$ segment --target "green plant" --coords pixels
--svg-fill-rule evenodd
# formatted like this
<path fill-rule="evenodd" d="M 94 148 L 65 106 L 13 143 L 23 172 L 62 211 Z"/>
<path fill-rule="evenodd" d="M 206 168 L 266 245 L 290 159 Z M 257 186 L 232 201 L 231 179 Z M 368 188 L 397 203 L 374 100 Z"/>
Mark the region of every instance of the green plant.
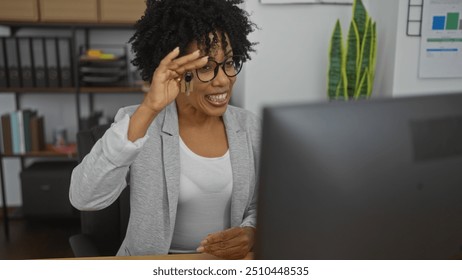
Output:
<path fill-rule="evenodd" d="M 354 0 L 353 7 L 353 18 L 350 24 L 345 47 L 344 48 L 342 30 L 339 19 L 337 21 L 331 39 L 329 53 L 328 90 L 328 95 L 329 99 L 340 99 L 345 100 L 363 98 L 369 98 L 372 92 L 375 72 L 377 41 L 376 24 L 368 14 L 361 0 Z"/>

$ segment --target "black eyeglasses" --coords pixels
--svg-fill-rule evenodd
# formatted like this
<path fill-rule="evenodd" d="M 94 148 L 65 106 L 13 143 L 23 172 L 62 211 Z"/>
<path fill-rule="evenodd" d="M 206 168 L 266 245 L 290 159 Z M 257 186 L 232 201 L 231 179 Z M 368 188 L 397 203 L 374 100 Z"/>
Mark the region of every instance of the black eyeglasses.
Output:
<path fill-rule="evenodd" d="M 226 76 L 230 77 L 234 77 L 238 75 L 242 68 L 244 60 L 244 56 L 240 55 L 234 55 L 227 58 L 223 62 L 219 63 L 212 59 L 209 59 L 208 63 L 204 66 L 202 68 L 196 69 L 196 73 L 199 80 L 203 82 L 209 82 L 213 80 L 217 76 L 220 65 L 223 70 Z"/>

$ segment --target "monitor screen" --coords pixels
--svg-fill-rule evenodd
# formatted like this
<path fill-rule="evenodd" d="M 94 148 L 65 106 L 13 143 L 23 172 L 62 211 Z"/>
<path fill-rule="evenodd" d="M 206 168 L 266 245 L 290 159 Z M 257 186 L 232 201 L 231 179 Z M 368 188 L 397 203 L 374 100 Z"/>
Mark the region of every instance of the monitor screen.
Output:
<path fill-rule="evenodd" d="M 256 243 L 256 258 L 261 259 L 443 259 L 460 258 L 462 250 L 462 94 L 446 95 L 314 104 L 268 107 L 264 109 Z"/>

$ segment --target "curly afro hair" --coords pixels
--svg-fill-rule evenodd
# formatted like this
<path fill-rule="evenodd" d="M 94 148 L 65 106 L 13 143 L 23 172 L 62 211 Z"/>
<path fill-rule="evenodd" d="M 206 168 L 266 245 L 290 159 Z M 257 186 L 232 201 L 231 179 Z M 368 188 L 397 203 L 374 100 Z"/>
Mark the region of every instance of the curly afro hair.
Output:
<path fill-rule="evenodd" d="M 214 46 L 214 42 L 221 41 L 223 49 L 230 43 L 234 53 L 244 55 L 244 61 L 250 58 L 249 52 L 256 51 L 252 48 L 256 43 L 251 43 L 246 36 L 253 31 L 256 25 L 249 20 L 249 14 L 238 6 L 244 0 L 147 0 L 147 7 L 144 14 L 137 22 L 135 26 L 135 32 L 130 41 L 135 56 L 132 62 L 140 71 L 143 80 L 151 82 L 152 76 L 162 59 L 178 45 L 182 56 L 189 44 L 194 41 L 198 42 L 198 46 L 208 55 Z M 227 42 L 225 34 L 229 37 L 229 42 Z M 209 34 L 213 34 L 211 40 Z"/>

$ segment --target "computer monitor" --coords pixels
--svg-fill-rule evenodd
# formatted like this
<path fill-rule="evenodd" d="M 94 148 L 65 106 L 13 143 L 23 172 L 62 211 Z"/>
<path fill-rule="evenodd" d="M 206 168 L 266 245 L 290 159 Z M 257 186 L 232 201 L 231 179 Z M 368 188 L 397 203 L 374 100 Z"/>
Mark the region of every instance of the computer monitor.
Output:
<path fill-rule="evenodd" d="M 462 94 L 447 95 L 315 104 L 266 107 L 263 112 L 263 126 L 256 243 L 256 259 L 443 259 L 460 258 L 462 250 Z"/>

